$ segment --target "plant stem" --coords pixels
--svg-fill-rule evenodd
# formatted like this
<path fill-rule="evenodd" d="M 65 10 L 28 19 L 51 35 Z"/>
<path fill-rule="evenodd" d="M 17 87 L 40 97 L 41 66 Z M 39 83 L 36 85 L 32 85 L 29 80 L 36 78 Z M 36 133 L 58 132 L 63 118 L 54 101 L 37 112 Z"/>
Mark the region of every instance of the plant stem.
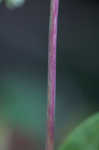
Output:
<path fill-rule="evenodd" d="M 55 105 L 56 89 L 56 53 L 57 37 L 58 15 L 59 4 L 59 0 L 51 0 L 50 16 L 50 20 L 49 24 L 50 22 L 49 31 L 49 37 L 48 54 L 48 111 L 47 118 L 48 116 L 47 125 L 47 143 L 46 143 L 47 145 L 46 150 L 54 150 L 54 133 L 55 111 Z"/>

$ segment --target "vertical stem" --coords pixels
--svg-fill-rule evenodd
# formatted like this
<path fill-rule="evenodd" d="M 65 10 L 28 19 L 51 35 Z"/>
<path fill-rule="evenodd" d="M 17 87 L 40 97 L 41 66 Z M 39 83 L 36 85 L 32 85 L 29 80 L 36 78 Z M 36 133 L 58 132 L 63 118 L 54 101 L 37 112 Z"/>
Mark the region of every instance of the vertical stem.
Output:
<path fill-rule="evenodd" d="M 54 150 L 54 129 L 55 113 L 55 103 L 56 87 L 56 52 L 57 34 L 58 14 L 59 4 L 59 0 L 51 0 L 50 17 L 49 35 L 49 39 L 48 54 L 48 112 L 47 112 L 48 117 L 47 128 L 48 126 L 47 137 L 47 143 L 46 143 L 47 145 L 46 150 Z"/>

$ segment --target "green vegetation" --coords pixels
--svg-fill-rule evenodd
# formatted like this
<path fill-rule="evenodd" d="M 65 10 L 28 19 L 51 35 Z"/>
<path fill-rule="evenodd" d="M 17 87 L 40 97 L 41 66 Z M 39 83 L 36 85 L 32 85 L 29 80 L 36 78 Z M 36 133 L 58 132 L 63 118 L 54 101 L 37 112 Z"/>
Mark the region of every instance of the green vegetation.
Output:
<path fill-rule="evenodd" d="M 76 129 L 74 130 L 72 134 L 67 137 L 64 143 L 59 149 L 60 150 L 99 150 L 99 113 L 97 113 L 97 114 L 87 120 L 83 123 Z"/>
<path fill-rule="evenodd" d="M 0 4 L 1 3 L 4 1 L 4 2 L 6 6 L 6 7 L 11 9 L 19 7 L 23 5 L 25 1 L 25 0 L 0 0 Z"/>

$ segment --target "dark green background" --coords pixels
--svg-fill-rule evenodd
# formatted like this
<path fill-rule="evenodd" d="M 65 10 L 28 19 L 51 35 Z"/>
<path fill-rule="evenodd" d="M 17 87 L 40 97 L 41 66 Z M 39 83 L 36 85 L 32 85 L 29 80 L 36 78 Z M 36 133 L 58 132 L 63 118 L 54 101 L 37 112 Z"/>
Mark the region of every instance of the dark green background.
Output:
<path fill-rule="evenodd" d="M 11 11 L 4 7 L 4 5 L 0 5 L 0 85 L 1 117 L 3 114 L 3 119 L 7 119 L 12 125 L 16 126 L 16 125 L 24 127 L 32 128 L 41 139 L 44 139 L 46 130 L 46 115 L 47 93 L 47 74 L 48 48 L 48 34 L 49 12 L 49 1 L 45 0 L 27 0 L 26 4 L 21 8 Z M 59 19 L 58 37 L 57 52 L 57 79 L 56 102 L 56 144 L 74 127 L 82 120 L 83 120 L 93 113 L 98 111 L 99 103 L 99 96 L 98 92 L 99 88 L 99 46 L 98 42 L 99 36 L 99 5 L 98 1 L 70 0 L 60 0 Z"/>

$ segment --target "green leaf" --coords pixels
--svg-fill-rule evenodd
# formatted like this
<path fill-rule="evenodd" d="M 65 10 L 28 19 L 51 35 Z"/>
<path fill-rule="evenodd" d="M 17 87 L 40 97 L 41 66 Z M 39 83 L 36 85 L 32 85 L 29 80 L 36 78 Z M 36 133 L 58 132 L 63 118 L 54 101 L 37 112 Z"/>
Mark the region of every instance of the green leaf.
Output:
<path fill-rule="evenodd" d="M 6 0 L 5 3 L 8 8 L 16 8 L 22 6 L 24 4 L 25 0 Z"/>
<path fill-rule="evenodd" d="M 93 116 L 80 125 L 79 127 L 72 132 L 72 134 L 67 137 L 64 143 L 59 149 L 60 150 L 99 150 L 99 113 L 97 113 L 97 114 Z"/>

